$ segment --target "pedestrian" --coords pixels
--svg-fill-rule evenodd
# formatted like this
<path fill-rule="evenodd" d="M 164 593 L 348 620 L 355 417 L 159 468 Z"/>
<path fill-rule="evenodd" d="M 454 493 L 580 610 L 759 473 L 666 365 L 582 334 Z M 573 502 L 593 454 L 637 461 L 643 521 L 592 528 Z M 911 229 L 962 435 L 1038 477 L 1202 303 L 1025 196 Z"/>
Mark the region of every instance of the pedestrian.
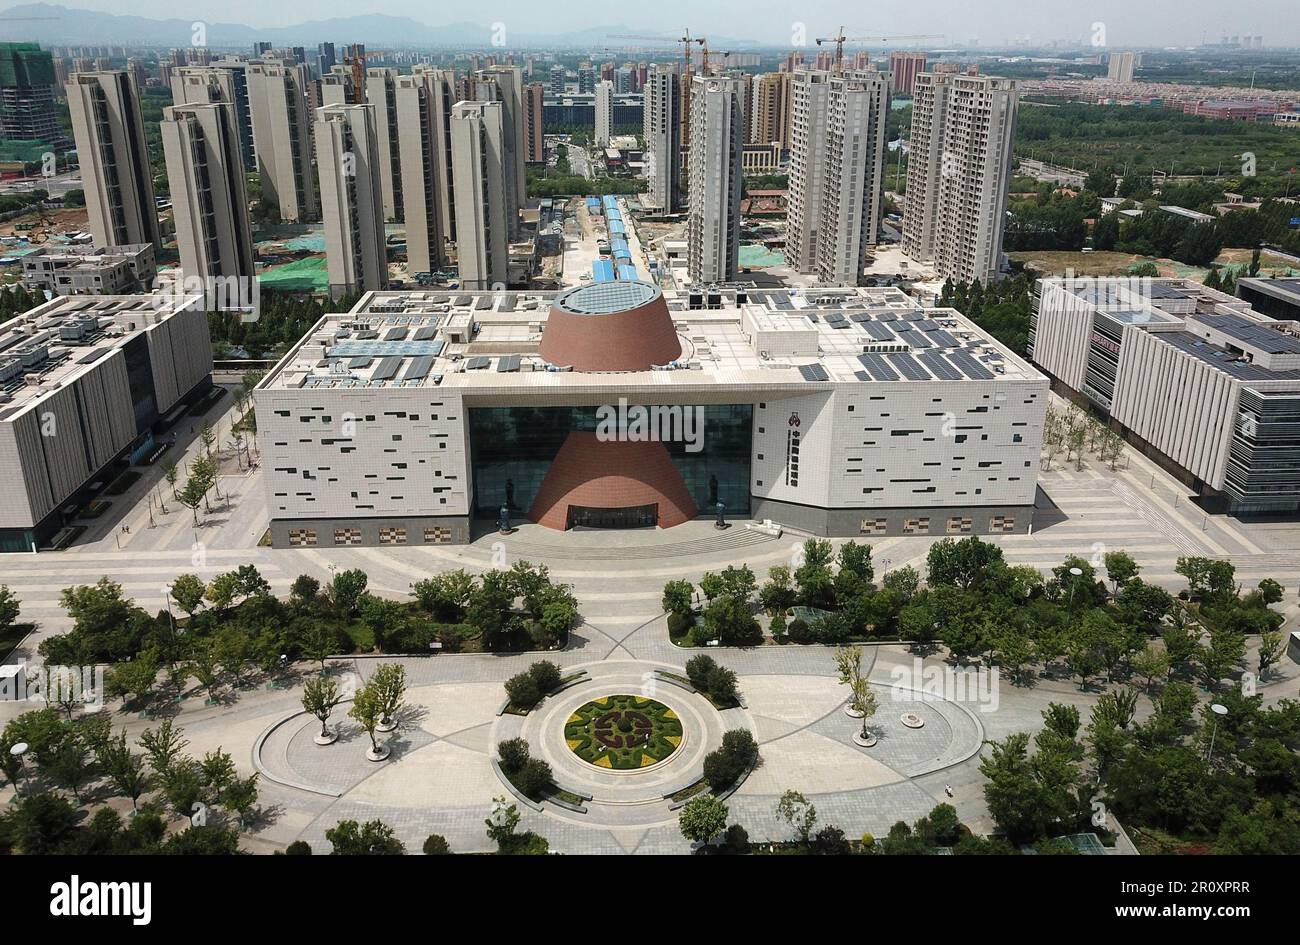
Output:
<path fill-rule="evenodd" d="M 945 792 L 948 797 L 953 797 L 953 790 L 950 784 L 945 784 Z"/>

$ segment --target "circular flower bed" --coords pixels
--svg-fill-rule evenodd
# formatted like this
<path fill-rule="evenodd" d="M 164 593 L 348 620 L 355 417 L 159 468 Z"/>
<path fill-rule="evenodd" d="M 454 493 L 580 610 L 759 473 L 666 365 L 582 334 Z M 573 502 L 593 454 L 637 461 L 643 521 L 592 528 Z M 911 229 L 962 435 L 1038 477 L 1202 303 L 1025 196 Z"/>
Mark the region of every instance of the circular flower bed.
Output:
<path fill-rule="evenodd" d="M 565 725 L 565 736 L 568 747 L 583 760 L 598 767 L 622 770 L 644 768 L 664 760 L 674 753 L 682 743 L 683 730 L 681 721 L 671 709 L 657 701 L 639 696 L 621 694 L 603 697 L 584 704 L 569 717 Z"/>

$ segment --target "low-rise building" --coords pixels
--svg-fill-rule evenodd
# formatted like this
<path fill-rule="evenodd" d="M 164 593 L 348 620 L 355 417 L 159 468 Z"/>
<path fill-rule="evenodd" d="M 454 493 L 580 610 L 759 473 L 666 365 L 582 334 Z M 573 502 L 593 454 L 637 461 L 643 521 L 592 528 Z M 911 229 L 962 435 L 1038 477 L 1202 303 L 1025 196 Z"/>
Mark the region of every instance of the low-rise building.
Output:
<path fill-rule="evenodd" d="M 820 535 L 953 535 L 1026 532 L 1033 512 L 1048 380 L 954 309 L 924 309 L 897 288 L 664 291 L 643 281 L 590 283 L 564 292 L 431 290 L 368 293 L 350 313 L 326 315 L 265 377 L 255 391 L 273 545 L 308 546 L 456 543 L 469 540 L 474 519 L 530 519 L 550 528 L 669 526 L 697 517 L 767 518 Z"/>
<path fill-rule="evenodd" d="M 1031 337 L 1031 357 L 1061 392 L 1108 416 L 1140 450 L 1178 475 L 1212 505 L 1235 514 L 1294 512 L 1300 509 L 1300 451 L 1293 432 L 1300 426 L 1300 321 L 1271 319 L 1253 310 L 1249 303 L 1190 280 L 1126 279 L 1045 279 L 1039 281 Z"/>
<path fill-rule="evenodd" d="M 153 244 L 132 244 L 79 251 L 46 247 L 39 248 L 23 256 L 23 283 L 28 288 L 44 289 L 58 296 L 81 295 L 116 295 L 150 291 L 153 287 L 157 269 Z"/>
<path fill-rule="evenodd" d="M 155 434 L 167 425 L 177 407 L 209 387 L 212 361 L 207 318 L 200 295 L 179 297 L 158 294 L 54 299 L 0 326 L 0 475 L 7 486 L 0 493 L 0 551 L 31 551 L 49 542 L 111 476 L 115 468 L 152 447 Z"/>

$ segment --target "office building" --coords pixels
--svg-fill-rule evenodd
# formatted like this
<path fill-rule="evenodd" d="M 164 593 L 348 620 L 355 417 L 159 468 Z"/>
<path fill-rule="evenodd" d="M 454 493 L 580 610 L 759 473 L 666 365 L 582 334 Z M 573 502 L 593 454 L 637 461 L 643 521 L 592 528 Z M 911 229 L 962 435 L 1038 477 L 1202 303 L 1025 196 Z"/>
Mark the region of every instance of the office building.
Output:
<path fill-rule="evenodd" d="M 331 42 L 322 42 L 318 44 L 317 66 L 316 73 L 317 77 L 323 76 L 329 73 L 337 62 L 335 44 Z"/>
<path fill-rule="evenodd" d="M 506 285 L 508 280 L 509 250 L 503 132 L 504 110 L 499 102 L 460 102 L 453 106 L 451 114 L 451 132 L 453 171 L 453 198 L 455 203 L 457 264 L 462 288 L 482 290 Z"/>
<path fill-rule="evenodd" d="M 375 108 L 376 134 L 378 139 L 384 219 L 399 221 L 403 219 L 404 208 L 401 171 L 399 134 L 396 106 L 396 81 L 399 73 L 395 68 L 367 68 L 365 102 Z"/>
<path fill-rule="evenodd" d="M 691 519 L 714 517 L 720 502 L 731 519 L 770 519 L 816 535 L 870 537 L 1025 533 L 1033 513 L 1048 381 L 955 310 L 921 308 L 898 289 L 826 289 L 791 297 L 788 291 L 720 290 L 706 311 L 698 291 L 668 291 L 636 280 L 585 285 L 562 293 L 429 291 L 367 294 L 350 313 L 327 315 L 266 375 L 254 393 L 274 546 L 285 547 L 459 543 L 469 540 L 475 519 L 496 521 L 504 504 L 514 521 L 531 520 L 549 528 L 672 526 Z M 655 405 L 658 422 L 633 430 L 644 405 Z M 356 428 L 340 437 L 337 418 L 347 412 Z"/>
<path fill-rule="evenodd" d="M 525 160 L 529 163 L 544 163 L 546 159 L 544 137 L 544 86 L 537 81 L 527 85 L 525 89 Z"/>
<path fill-rule="evenodd" d="M 42 289 L 59 296 L 76 295 L 115 295 L 148 292 L 152 290 L 156 273 L 156 253 L 152 243 L 87 249 L 39 247 L 22 256 L 23 284 L 27 289 Z"/>
<path fill-rule="evenodd" d="M 321 210 L 324 223 L 327 264 L 332 297 L 387 287 L 388 275 L 383 208 L 382 170 L 374 106 L 368 105 L 329 105 L 318 109 L 315 130 L 316 153 L 321 187 Z"/>
<path fill-rule="evenodd" d="M 817 259 L 817 236 L 826 166 L 827 120 L 831 73 L 823 71 L 800 69 L 795 71 L 789 84 L 791 97 L 789 193 L 786 251 L 788 261 L 799 273 L 815 272 Z"/>
<path fill-rule="evenodd" d="M 520 213 L 526 203 L 525 145 L 525 107 L 522 71 L 519 67 L 500 65 L 480 70 L 473 75 L 474 100 L 501 104 L 502 137 L 502 179 L 505 190 L 505 208 L 508 237 L 512 241 L 518 238 Z"/>
<path fill-rule="evenodd" d="M 549 74 L 549 83 L 551 95 L 562 95 L 566 92 L 567 78 L 567 71 L 562 65 L 555 65 L 551 67 Z"/>
<path fill-rule="evenodd" d="M 256 278 L 251 227 L 235 105 L 219 102 L 166 107 L 160 129 L 170 188 L 177 245 L 187 288 L 194 292 L 202 284 L 208 308 L 241 308 L 255 304 L 254 289 Z"/>
<path fill-rule="evenodd" d="M 596 146 L 603 148 L 609 146 L 612 133 L 614 84 L 607 80 L 602 80 L 597 83 L 595 91 L 595 130 L 593 139 Z"/>
<path fill-rule="evenodd" d="M 927 58 L 924 52 L 892 51 L 889 58 L 889 78 L 891 91 L 894 95 L 906 97 L 913 94 L 916 76 L 925 71 Z"/>
<path fill-rule="evenodd" d="M 90 228 L 98 247 L 145 243 L 160 245 L 161 239 L 149 155 L 146 144 L 138 89 L 126 71 L 75 73 L 66 89 L 78 155 Z"/>
<path fill-rule="evenodd" d="M 691 95 L 691 143 L 689 157 L 688 274 L 693 283 L 733 282 L 737 277 L 740 234 L 740 203 L 742 191 L 742 154 L 744 141 L 739 79 L 697 75 L 693 80 Z"/>
<path fill-rule="evenodd" d="M 55 105 L 55 63 L 50 53 L 43 50 L 35 43 L 0 43 L 0 139 L 61 144 L 66 140 L 60 126 L 58 111 Z"/>
<path fill-rule="evenodd" d="M 754 76 L 751 81 L 753 105 L 749 130 L 749 141 L 758 144 L 778 143 L 782 150 L 788 150 L 791 145 L 791 72 L 777 72 Z"/>
<path fill-rule="evenodd" d="M 679 82 L 676 73 L 661 65 L 648 74 L 645 87 L 643 120 L 647 190 L 643 197 L 643 203 L 664 213 L 675 213 L 680 207 L 680 167 L 682 144 L 680 136 L 681 123 L 680 114 L 682 102 Z"/>
<path fill-rule="evenodd" d="M 1281 278 L 1243 277 L 1236 281 L 1236 296 L 1249 303 L 1256 313 L 1275 319 L 1300 321 L 1300 278 Z"/>
<path fill-rule="evenodd" d="M 1294 432 L 1300 424 L 1300 321 L 1272 319 L 1254 311 L 1248 303 L 1187 279 L 1044 279 L 1038 285 L 1029 351 L 1035 364 L 1051 376 L 1057 389 L 1109 416 L 1137 448 L 1180 477 L 1212 507 L 1237 515 L 1300 512 L 1300 452 Z"/>
<path fill-rule="evenodd" d="M 940 279 L 989 282 L 999 275 L 1008 186 L 1013 162 L 1013 139 L 1018 103 L 1015 81 L 976 75 L 921 73 L 915 81 L 902 246 L 905 254 L 916 260 L 931 263 Z"/>
<path fill-rule="evenodd" d="M 456 92 L 456 79 L 453 71 L 417 67 L 413 74 L 422 77 L 429 90 L 436 125 L 441 128 L 440 138 L 441 144 L 440 155 L 434 164 L 437 175 L 438 188 L 437 193 L 441 216 L 440 226 L 445 240 L 455 241 L 454 164 L 452 157 L 451 124 L 451 109 L 458 100 Z"/>
<path fill-rule="evenodd" d="M 1133 81 L 1137 60 L 1137 54 L 1133 52 L 1111 52 L 1107 58 L 1107 78 L 1111 81 L 1128 83 Z"/>
<path fill-rule="evenodd" d="M 190 66 L 174 69 L 169 80 L 175 105 L 223 102 L 234 105 L 242 163 L 246 171 L 256 170 L 256 157 L 254 145 L 251 108 L 249 103 L 247 79 L 248 60 L 233 56 L 219 59 L 206 66 Z"/>
<path fill-rule="evenodd" d="M 431 273 L 445 266 L 445 242 L 450 219 L 447 205 L 451 203 L 450 107 L 446 81 L 435 69 L 396 77 L 395 99 L 406 233 L 408 270 L 416 278 L 422 273 Z"/>
<path fill-rule="evenodd" d="M 826 140 L 822 155 L 825 165 L 816 233 L 815 271 L 821 284 L 857 285 L 866 266 L 868 249 L 877 243 L 882 209 L 884 164 L 887 145 L 885 134 L 889 103 L 888 79 L 883 73 L 866 71 L 830 75 L 825 121 Z"/>
<path fill-rule="evenodd" d="M 350 65 L 336 64 L 329 72 L 322 75 L 319 81 L 319 99 L 321 107 L 342 104 L 359 104 L 365 102 L 365 89 L 357 85 L 354 71 Z"/>
<path fill-rule="evenodd" d="M 288 60 L 269 58 L 249 63 L 247 74 L 256 153 L 263 200 L 275 208 L 283 222 L 308 222 L 316 219 L 318 210 L 311 161 L 310 136 L 311 130 L 307 108 L 307 88 L 309 81 L 306 68 Z"/>
<path fill-rule="evenodd" d="M 206 314 L 199 297 L 129 295 L 56 298 L 0 326 L 0 473 L 6 488 L 0 491 L 0 551 L 32 551 L 72 537 L 65 529 L 73 527 L 87 503 L 134 460 L 154 449 L 155 437 L 183 415 L 185 406 L 210 386 L 212 359 Z"/>

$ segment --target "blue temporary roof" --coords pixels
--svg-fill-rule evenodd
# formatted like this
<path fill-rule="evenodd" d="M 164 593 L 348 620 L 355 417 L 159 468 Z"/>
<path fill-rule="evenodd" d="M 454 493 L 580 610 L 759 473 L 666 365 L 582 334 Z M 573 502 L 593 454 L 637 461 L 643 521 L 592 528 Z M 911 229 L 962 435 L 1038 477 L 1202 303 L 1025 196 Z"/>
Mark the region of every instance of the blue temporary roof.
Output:
<path fill-rule="evenodd" d="M 618 280 L 633 281 L 639 279 L 634 265 L 628 264 L 622 264 L 618 266 Z"/>
<path fill-rule="evenodd" d="M 596 282 L 610 282 L 615 281 L 615 271 L 613 262 L 606 259 L 602 259 L 593 261 L 592 266 L 593 280 Z"/>

